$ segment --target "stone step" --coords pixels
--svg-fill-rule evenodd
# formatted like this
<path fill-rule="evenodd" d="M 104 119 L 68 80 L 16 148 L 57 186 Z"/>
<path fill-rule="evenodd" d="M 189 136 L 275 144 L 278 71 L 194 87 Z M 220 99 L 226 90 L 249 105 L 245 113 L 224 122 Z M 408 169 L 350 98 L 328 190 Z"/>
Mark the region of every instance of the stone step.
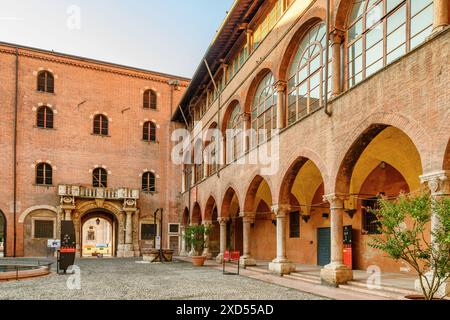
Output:
<path fill-rule="evenodd" d="M 366 287 L 364 287 L 352 285 L 346 284 L 348 285 L 339 285 L 339 288 L 342 289 L 355 292 L 363 293 L 368 295 L 384 297 L 393 300 L 406 300 L 405 295 L 403 294 L 398 293 L 390 291 L 375 289 L 370 289 Z"/>
<path fill-rule="evenodd" d="M 374 289 L 376 290 L 380 290 L 393 293 L 396 294 L 405 296 L 410 295 L 417 295 L 418 293 L 412 290 L 384 285 L 380 285 L 379 289 Z M 353 286 L 361 288 L 367 289 L 367 285 L 365 282 L 357 281 L 350 281 L 346 284 Z"/>
<path fill-rule="evenodd" d="M 301 279 L 307 279 L 316 281 L 321 282 L 320 276 L 313 275 L 300 272 L 292 272 L 291 275 L 295 277 L 297 277 Z"/>
<path fill-rule="evenodd" d="M 321 282 L 320 278 L 312 278 L 304 277 L 292 274 L 288 275 L 284 275 L 283 278 L 289 279 L 291 280 L 305 282 L 313 284 L 320 285 L 321 283 Z"/>

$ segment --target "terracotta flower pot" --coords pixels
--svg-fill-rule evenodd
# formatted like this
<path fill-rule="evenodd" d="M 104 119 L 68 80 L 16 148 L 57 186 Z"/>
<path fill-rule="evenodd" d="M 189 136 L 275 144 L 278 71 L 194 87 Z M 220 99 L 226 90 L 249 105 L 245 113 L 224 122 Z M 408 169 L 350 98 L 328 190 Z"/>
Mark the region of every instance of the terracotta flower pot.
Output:
<path fill-rule="evenodd" d="M 192 258 L 192 262 L 194 266 L 200 267 L 204 265 L 206 258 L 207 257 L 201 256 L 193 256 Z"/>

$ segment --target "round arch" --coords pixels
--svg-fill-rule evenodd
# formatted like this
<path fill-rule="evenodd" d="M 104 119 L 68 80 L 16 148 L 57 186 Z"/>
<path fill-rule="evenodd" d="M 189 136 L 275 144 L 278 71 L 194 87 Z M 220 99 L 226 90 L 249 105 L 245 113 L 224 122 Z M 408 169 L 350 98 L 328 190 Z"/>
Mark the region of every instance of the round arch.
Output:
<path fill-rule="evenodd" d="M 29 208 L 22 212 L 22 213 L 19 217 L 18 222 L 20 223 L 24 223 L 25 220 L 28 215 L 35 211 L 40 210 L 46 210 L 54 212 L 56 214 L 58 213 L 58 209 L 56 207 L 47 205 L 37 205 L 39 206 L 34 206 Z"/>
<path fill-rule="evenodd" d="M 260 195 L 264 197 L 264 201 L 270 208 L 273 204 L 272 190 L 271 186 L 267 180 L 263 177 L 257 174 L 252 180 L 249 186 L 246 190 L 247 190 L 246 195 L 244 202 L 244 212 L 255 212 L 255 201 L 257 200 L 258 192 L 260 188 L 263 184 L 266 184 L 268 191 L 264 190 L 263 194 Z"/>
<path fill-rule="evenodd" d="M 182 224 L 184 226 L 188 226 L 190 222 L 190 219 L 189 210 L 186 206 L 184 210 L 183 209 Z"/>
<path fill-rule="evenodd" d="M 259 85 L 266 75 L 270 73 L 275 76 L 275 74 L 272 69 L 267 66 L 263 67 L 262 66 L 252 81 L 247 91 L 245 102 L 244 106 L 241 106 L 245 109 L 243 111 L 247 113 L 251 112 L 252 107 L 252 103 Z M 275 83 L 277 81 L 276 77 L 275 79 Z"/>
<path fill-rule="evenodd" d="M 204 212 L 204 216 L 203 220 L 206 221 L 211 221 L 213 217 L 213 211 L 216 210 L 217 210 L 217 203 L 214 197 L 214 196 L 211 195 L 208 199 L 206 203 Z"/>
<path fill-rule="evenodd" d="M 230 186 L 225 193 L 223 197 L 222 204 L 219 217 L 230 217 L 230 210 L 232 206 L 233 202 L 234 197 L 235 198 L 237 203 L 237 211 L 239 214 L 240 208 L 240 201 L 239 196 L 235 190 L 237 190 L 236 189 Z"/>
<path fill-rule="evenodd" d="M 198 202 L 195 202 L 193 207 L 191 219 L 190 220 L 191 224 L 198 225 L 200 225 L 202 222 L 202 217 L 201 210 L 200 206 Z"/>
<path fill-rule="evenodd" d="M 228 128 L 228 124 L 230 120 L 231 115 L 237 105 L 240 105 L 241 107 L 241 112 L 243 112 L 242 107 L 243 107 L 239 100 L 237 99 L 233 99 L 228 105 L 225 112 L 223 116 L 222 125 L 222 133 L 224 136 L 225 138 L 225 133 Z"/>

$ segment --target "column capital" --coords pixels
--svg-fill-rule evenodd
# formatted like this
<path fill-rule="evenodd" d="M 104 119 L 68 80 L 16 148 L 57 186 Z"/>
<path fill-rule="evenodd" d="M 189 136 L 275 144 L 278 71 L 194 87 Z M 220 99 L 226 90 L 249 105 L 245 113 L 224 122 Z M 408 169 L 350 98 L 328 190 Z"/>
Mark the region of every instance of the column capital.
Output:
<path fill-rule="evenodd" d="M 449 191 L 450 172 L 445 170 L 440 170 L 442 171 L 437 171 L 428 173 L 421 176 L 420 177 L 421 183 L 427 186 L 430 190 L 433 195 L 438 195 L 443 194 Z"/>
<path fill-rule="evenodd" d="M 345 37 L 345 31 L 341 30 L 335 28 L 335 29 L 330 32 L 330 37 L 332 45 L 339 44 L 340 44 L 344 41 Z"/>
<path fill-rule="evenodd" d="M 291 207 L 290 205 L 278 204 L 272 206 L 272 210 L 278 219 L 279 216 L 281 218 L 286 216 L 291 211 Z"/>
<path fill-rule="evenodd" d="M 244 220 L 242 221 L 245 222 L 254 223 L 256 218 L 256 213 L 248 213 L 242 212 L 244 213 L 240 213 L 240 217 Z"/>
<path fill-rule="evenodd" d="M 220 217 L 216 220 L 218 221 L 220 225 L 225 224 L 230 220 L 228 217 Z"/>
<path fill-rule="evenodd" d="M 344 194 L 333 193 L 333 194 L 324 195 L 323 198 L 323 200 L 329 203 L 331 207 L 331 209 L 344 209 L 344 201 L 348 199 L 349 198 L 348 195 Z"/>
<path fill-rule="evenodd" d="M 211 220 L 206 220 L 201 223 L 205 226 L 209 226 L 213 224 L 213 221 Z"/>
<path fill-rule="evenodd" d="M 250 113 L 243 112 L 240 116 L 243 121 L 250 121 L 251 119 L 251 115 Z"/>
<path fill-rule="evenodd" d="M 273 86 L 276 91 L 279 92 L 283 92 L 285 91 L 287 86 L 287 82 L 283 80 L 277 80 L 279 81 L 275 82 Z"/>

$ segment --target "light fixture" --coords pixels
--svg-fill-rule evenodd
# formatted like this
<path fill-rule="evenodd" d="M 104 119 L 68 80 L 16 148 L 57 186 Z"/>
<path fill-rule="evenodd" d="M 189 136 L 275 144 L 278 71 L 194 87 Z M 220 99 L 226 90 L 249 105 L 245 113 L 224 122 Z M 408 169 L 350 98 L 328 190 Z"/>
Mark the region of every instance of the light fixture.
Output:
<path fill-rule="evenodd" d="M 329 217 L 329 213 L 323 213 L 322 216 L 324 219 L 328 219 Z"/>
<path fill-rule="evenodd" d="M 99 218 L 96 219 L 96 224 L 99 225 L 100 225 L 100 221 L 101 222 Z"/>

